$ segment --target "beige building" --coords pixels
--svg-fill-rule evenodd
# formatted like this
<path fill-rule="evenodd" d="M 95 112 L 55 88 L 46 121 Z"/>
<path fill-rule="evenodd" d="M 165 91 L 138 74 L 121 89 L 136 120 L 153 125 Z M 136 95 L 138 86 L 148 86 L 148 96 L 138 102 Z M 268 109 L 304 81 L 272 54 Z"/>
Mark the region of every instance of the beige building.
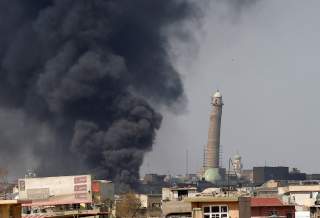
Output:
<path fill-rule="evenodd" d="M 170 188 L 162 188 L 162 213 L 163 217 L 168 218 L 182 218 L 191 217 L 191 203 L 186 201 L 185 199 L 187 199 L 191 197 L 195 197 L 198 193 L 196 187 L 172 187 Z"/>
<path fill-rule="evenodd" d="M 173 187 L 169 188 L 162 188 L 162 200 L 165 201 L 179 200 L 183 200 L 184 198 L 193 197 L 198 193 L 196 187 Z"/>
<path fill-rule="evenodd" d="M 161 217 L 162 212 L 161 209 L 161 195 L 159 194 L 137 194 L 136 197 L 140 199 L 141 204 L 139 217 L 144 218 L 156 218 Z"/>
<path fill-rule="evenodd" d="M 290 186 L 283 187 L 279 187 L 278 190 L 278 194 L 283 196 L 283 200 L 288 203 L 295 204 L 300 206 L 309 207 L 313 205 L 314 205 L 317 196 L 320 191 L 320 185 L 288 185 Z"/>
<path fill-rule="evenodd" d="M 250 218 L 251 216 L 250 197 L 224 196 L 201 196 L 199 197 L 195 197 L 187 199 L 191 204 L 192 212 L 192 218 Z"/>

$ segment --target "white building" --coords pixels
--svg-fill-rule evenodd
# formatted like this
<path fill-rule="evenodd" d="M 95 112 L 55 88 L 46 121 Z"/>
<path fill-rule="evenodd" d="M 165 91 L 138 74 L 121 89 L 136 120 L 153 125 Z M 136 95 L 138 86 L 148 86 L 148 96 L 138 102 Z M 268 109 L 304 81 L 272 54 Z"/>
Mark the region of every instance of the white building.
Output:
<path fill-rule="evenodd" d="M 187 197 L 194 197 L 198 193 L 196 187 L 174 187 L 170 188 L 162 188 L 162 200 L 165 201 L 169 201 L 178 200 L 178 201 L 182 200 Z"/>
<path fill-rule="evenodd" d="M 310 207 L 311 206 L 315 203 L 317 195 L 320 191 L 320 185 L 288 185 L 290 186 L 283 187 L 279 187 L 278 190 L 279 195 L 282 195 L 284 201 L 289 203 L 296 204 L 300 206 Z"/>
<path fill-rule="evenodd" d="M 23 210 L 23 214 L 52 215 L 52 216 L 58 213 L 65 215 L 78 211 L 82 207 L 83 212 L 89 211 L 94 212 L 90 206 L 92 203 L 92 192 L 91 175 L 78 175 L 74 176 L 47 177 L 37 178 L 24 178 L 18 180 L 19 194 L 19 199 L 27 202 L 22 204 Z"/>

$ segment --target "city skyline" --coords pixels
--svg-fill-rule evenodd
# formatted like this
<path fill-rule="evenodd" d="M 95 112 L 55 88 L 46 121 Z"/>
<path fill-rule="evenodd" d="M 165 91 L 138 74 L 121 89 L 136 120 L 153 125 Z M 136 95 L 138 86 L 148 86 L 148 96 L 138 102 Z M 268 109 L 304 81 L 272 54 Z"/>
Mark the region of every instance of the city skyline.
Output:
<path fill-rule="evenodd" d="M 234 8 L 213 1 L 205 16 L 201 34 L 197 39 L 200 46 L 197 54 L 180 58 L 176 63 L 184 76 L 188 105 L 184 113 L 177 115 L 164 109 L 165 117 L 152 152 L 147 155 L 141 173 L 145 172 L 147 162 L 153 171 L 181 173 L 185 171 L 185 155 L 178 155 L 188 149 L 190 156 L 189 166 L 192 171 L 196 172 L 202 165 L 203 147 L 206 143 L 206 138 L 210 108 L 210 95 L 218 88 L 223 92 L 224 98 L 228 104 L 224 107 L 221 140 L 223 159 L 222 163 L 226 167 L 227 159 L 232 156 L 238 151 L 243 158 L 244 168 L 268 165 L 276 166 L 280 165 L 296 167 L 306 172 L 320 172 L 314 164 L 318 159 L 318 126 L 319 121 L 318 113 L 320 106 L 316 99 L 319 91 L 318 84 L 320 80 L 318 70 L 319 33 L 317 29 L 319 16 L 316 9 L 320 7 L 320 3 L 316 1 L 301 2 L 297 1 L 258 1 L 241 8 L 241 12 L 236 12 Z M 175 137 L 170 136 L 173 132 Z"/>

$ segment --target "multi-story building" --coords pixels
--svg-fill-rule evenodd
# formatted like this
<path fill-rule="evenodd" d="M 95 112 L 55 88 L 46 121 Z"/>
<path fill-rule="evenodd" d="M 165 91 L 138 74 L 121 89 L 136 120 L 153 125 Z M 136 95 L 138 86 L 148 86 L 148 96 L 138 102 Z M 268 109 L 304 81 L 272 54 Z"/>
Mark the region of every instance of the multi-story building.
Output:
<path fill-rule="evenodd" d="M 198 194 L 197 189 L 196 187 L 173 187 L 169 188 L 163 188 L 162 191 L 162 213 L 163 217 L 168 218 L 186 218 L 190 217 L 191 218 L 191 203 L 186 201 L 188 198 L 196 196 Z"/>
<path fill-rule="evenodd" d="M 283 166 L 275 167 L 266 166 L 262 167 L 253 167 L 253 182 L 257 185 L 261 185 L 267 181 L 270 180 L 288 180 L 289 178 L 289 168 L 287 167 L 281 167 Z"/>
<path fill-rule="evenodd" d="M 45 177 L 39 178 L 24 178 L 18 180 L 19 192 L 19 200 L 28 201 L 22 204 L 23 217 L 27 215 L 35 215 L 40 216 L 44 215 L 49 216 L 53 216 L 58 215 L 62 217 L 72 214 L 90 214 L 95 215 L 100 213 L 100 209 L 92 207 L 93 203 L 92 196 L 93 193 L 91 175 L 78 175 L 74 176 Z M 98 194 L 97 185 L 95 187 L 95 193 L 101 197 L 101 194 Z M 102 187 L 101 183 L 99 187 L 100 191 Z"/>
<path fill-rule="evenodd" d="M 198 196 L 191 198 L 187 199 L 187 201 L 191 202 L 192 214 L 192 218 L 250 218 L 251 216 L 250 197 L 230 196 Z"/>

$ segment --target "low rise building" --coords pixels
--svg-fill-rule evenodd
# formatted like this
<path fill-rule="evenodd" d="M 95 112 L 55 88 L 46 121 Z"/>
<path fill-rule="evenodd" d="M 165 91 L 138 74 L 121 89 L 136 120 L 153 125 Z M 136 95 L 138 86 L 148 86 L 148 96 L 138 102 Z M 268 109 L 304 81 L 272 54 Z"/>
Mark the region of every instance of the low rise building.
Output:
<path fill-rule="evenodd" d="M 253 196 L 266 197 L 277 197 L 279 196 L 278 192 L 278 188 L 280 185 L 280 181 L 270 180 L 268 181 L 259 187 L 256 187 L 253 194 L 255 195 Z"/>
<path fill-rule="evenodd" d="M 182 218 L 191 217 L 191 204 L 190 202 L 186 202 L 185 199 L 196 196 L 198 194 L 197 189 L 196 187 L 189 186 L 187 187 L 179 187 L 163 188 L 162 191 L 162 213 L 163 217 L 168 218 Z"/>
<path fill-rule="evenodd" d="M 197 196 L 185 200 L 191 203 L 192 213 L 192 218 L 250 218 L 251 216 L 250 197 L 232 196 Z"/>
<path fill-rule="evenodd" d="M 141 206 L 139 211 L 140 213 L 139 217 L 144 218 L 148 218 L 161 217 L 162 212 L 161 209 L 161 195 L 157 194 L 137 194 L 137 199 L 138 197 L 141 203 Z"/>
<path fill-rule="evenodd" d="M 183 200 L 185 198 L 191 197 L 195 196 L 198 192 L 196 187 L 194 187 L 188 186 L 190 187 L 176 187 L 166 188 L 162 188 L 162 200 L 165 201 L 179 200 Z"/>
<path fill-rule="evenodd" d="M 309 207 L 313 205 L 314 205 L 317 196 L 320 191 L 320 185 L 318 184 L 316 185 L 291 185 L 283 187 L 279 187 L 278 189 L 278 193 L 283 196 L 283 200 L 288 203 L 293 204 L 295 204 L 301 206 Z"/>
<path fill-rule="evenodd" d="M 310 218 L 319 218 L 320 216 L 320 205 L 314 205 L 310 207 Z"/>
<path fill-rule="evenodd" d="M 253 167 L 253 181 L 256 185 L 260 185 L 264 183 L 269 180 L 289 180 L 289 168 L 280 166 L 276 167 L 266 166 L 262 166 L 264 167 Z"/>
<path fill-rule="evenodd" d="M 58 215 L 61 217 L 80 214 L 85 215 L 91 214 L 95 215 L 100 213 L 99 208 L 93 208 L 91 175 L 76 175 L 74 176 L 46 177 L 36 178 L 24 178 L 18 180 L 19 192 L 19 200 L 29 201 L 22 204 L 22 213 L 23 217 L 42 216 L 48 216 L 53 217 Z"/>
<path fill-rule="evenodd" d="M 279 217 L 294 218 L 295 216 L 295 205 L 284 204 L 279 198 L 255 197 L 256 198 L 251 198 L 251 217 L 257 218 L 260 217 Z"/>

